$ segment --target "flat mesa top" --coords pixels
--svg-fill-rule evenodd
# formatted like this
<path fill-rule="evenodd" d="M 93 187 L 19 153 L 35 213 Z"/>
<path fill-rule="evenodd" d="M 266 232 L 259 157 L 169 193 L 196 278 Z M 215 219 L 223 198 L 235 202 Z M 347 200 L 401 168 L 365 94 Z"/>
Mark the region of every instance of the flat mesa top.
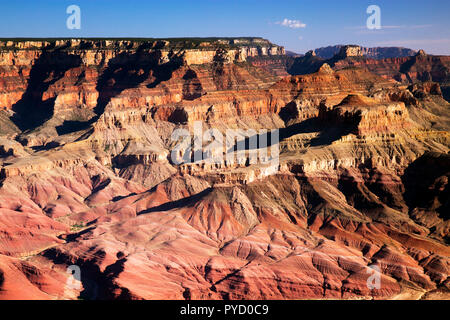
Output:
<path fill-rule="evenodd" d="M 194 37 L 192 38 L 9 38 L 0 38 L 0 48 L 7 49 L 18 49 L 69 48 L 92 49 L 122 48 L 129 49 L 133 49 L 144 46 L 150 48 L 175 48 L 198 49 L 221 46 L 228 47 L 240 47 L 244 46 L 261 47 L 277 47 L 268 40 L 257 37 L 212 37 L 202 38 Z"/>

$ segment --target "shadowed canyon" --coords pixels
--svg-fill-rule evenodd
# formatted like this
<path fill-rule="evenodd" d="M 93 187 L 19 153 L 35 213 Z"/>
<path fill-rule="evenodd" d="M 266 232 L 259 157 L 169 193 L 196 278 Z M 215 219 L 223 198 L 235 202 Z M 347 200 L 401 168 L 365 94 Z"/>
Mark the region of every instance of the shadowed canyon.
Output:
<path fill-rule="evenodd" d="M 382 52 L 356 46 L 345 46 L 323 51 L 324 58 L 312 51 L 303 56 L 286 56 L 284 48 L 260 38 L 178 39 L 118 39 L 0 40 L 0 299 L 450 299 L 449 262 L 450 136 L 450 56 L 434 56 L 422 51 L 395 49 Z M 170 156 L 178 143 L 171 137 L 176 128 L 192 132 L 199 121 L 205 130 L 214 129 L 224 134 L 229 128 L 249 133 L 278 129 L 278 163 L 254 163 L 249 160 L 251 151 L 246 142 L 245 161 L 187 161 L 177 165 Z M 80 284 L 72 285 L 68 267 L 75 265 L 81 270 Z M 367 286 L 370 275 L 380 278 L 379 288 Z M 245 142 L 250 138 L 244 134 L 236 138 Z M 227 148 L 213 150 L 223 155 Z"/>

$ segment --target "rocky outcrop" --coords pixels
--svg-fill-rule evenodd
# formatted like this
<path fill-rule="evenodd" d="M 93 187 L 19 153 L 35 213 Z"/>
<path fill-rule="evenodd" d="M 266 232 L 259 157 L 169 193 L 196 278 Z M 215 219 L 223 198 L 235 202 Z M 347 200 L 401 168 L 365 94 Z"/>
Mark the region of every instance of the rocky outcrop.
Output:
<path fill-rule="evenodd" d="M 397 58 L 413 56 L 417 54 L 417 51 L 410 49 L 406 48 L 394 47 L 377 47 L 371 48 L 356 46 L 352 47 L 359 47 L 358 51 L 360 55 L 362 55 L 368 58 L 378 59 Z M 336 46 L 332 46 L 315 49 L 314 51 L 316 55 L 324 59 L 329 59 L 333 57 L 341 51 L 343 47 L 349 47 L 341 44 Z"/>
<path fill-rule="evenodd" d="M 297 75 L 315 73 L 325 63 L 329 64 L 334 70 L 339 70 L 356 67 L 365 69 L 386 79 L 390 79 L 407 84 L 411 84 L 423 82 L 434 82 L 439 83 L 443 90 L 444 98 L 449 99 L 448 89 L 450 81 L 449 77 L 450 63 L 450 58 L 447 56 L 439 56 L 427 55 L 422 49 L 418 52 L 411 52 L 407 54 L 398 54 L 391 56 L 381 56 L 367 54 L 367 49 L 359 46 L 350 45 L 352 46 L 338 46 L 332 51 L 336 54 L 324 54 L 324 56 L 307 54 L 303 57 L 296 57 L 287 71 L 291 74 Z"/>
<path fill-rule="evenodd" d="M 351 57 L 363 57 L 363 51 L 361 47 L 359 46 L 353 45 L 349 45 L 347 46 L 343 46 L 337 54 L 338 57 L 342 59 L 345 59 Z"/>
<path fill-rule="evenodd" d="M 255 38 L 238 39 L 184 40 L 124 41 L 126 40 L 107 41 L 80 39 L 50 41 L 0 41 L 0 109 L 20 109 L 20 103 L 27 98 L 26 94 L 32 95 L 34 100 L 28 99 L 25 104 L 39 104 L 43 101 L 50 101 L 56 109 L 84 107 L 92 108 L 96 107 L 100 88 L 95 86 L 100 79 L 98 70 L 103 73 L 104 68 L 113 68 L 128 64 L 130 59 L 142 64 L 154 64 L 150 68 L 154 69 L 159 65 L 164 65 L 177 58 L 187 65 L 201 65 L 215 62 L 222 53 L 221 59 L 226 63 L 245 62 L 249 57 L 284 56 L 284 48 L 272 44 L 267 40 Z M 49 73 L 54 79 L 49 78 L 45 87 L 34 88 L 32 83 L 43 81 L 40 68 L 65 73 L 60 75 Z M 59 69 L 64 66 L 72 66 L 67 70 Z M 285 75 L 281 70 L 276 73 Z"/>
<path fill-rule="evenodd" d="M 407 109 L 403 103 L 399 103 L 381 104 L 376 100 L 359 95 L 349 95 L 339 104 L 328 110 L 322 107 L 319 117 L 324 121 L 328 123 L 333 123 L 353 129 L 353 133 L 360 136 L 381 133 L 394 133 L 403 129 L 408 129 L 410 125 Z"/>
<path fill-rule="evenodd" d="M 406 83 L 410 83 L 430 81 L 437 82 L 447 87 L 449 82 L 450 58 L 446 56 L 436 56 L 428 55 L 422 51 L 416 55 L 411 57 L 393 58 L 377 60 L 373 59 L 340 59 L 340 57 L 334 58 L 335 62 L 333 68 L 336 69 L 348 68 L 349 66 L 356 67 L 361 67 L 366 69 L 371 72 L 387 78 Z"/>
<path fill-rule="evenodd" d="M 342 70 L 335 72 L 326 64 L 319 69 L 317 73 L 306 75 L 289 77 L 280 81 L 270 89 L 275 98 L 284 99 L 281 105 L 288 103 L 294 99 L 305 101 L 311 101 L 316 106 L 317 113 L 320 102 L 325 102 L 327 105 L 332 106 L 337 104 L 350 93 L 358 93 L 366 95 L 376 91 L 380 88 L 390 89 L 396 84 L 392 81 L 386 80 L 371 73 L 356 69 L 352 69 Z M 286 95 L 291 99 L 285 99 Z"/>

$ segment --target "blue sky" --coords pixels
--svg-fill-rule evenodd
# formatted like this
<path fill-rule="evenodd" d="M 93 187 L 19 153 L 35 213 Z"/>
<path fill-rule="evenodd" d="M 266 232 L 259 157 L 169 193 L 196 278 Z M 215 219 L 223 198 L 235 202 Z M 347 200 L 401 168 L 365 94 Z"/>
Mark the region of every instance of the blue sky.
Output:
<path fill-rule="evenodd" d="M 12 0 L 6 1 L 0 0 L 0 37 L 157 37 L 258 36 L 266 38 L 277 44 L 285 46 L 287 50 L 303 53 L 311 49 L 323 46 L 338 44 L 358 44 L 366 46 L 401 46 L 416 49 L 424 48 L 428 53 L 441 54 L 450 54 L 450 1 L 436 0 L 353 0 L 295 0 L 163 0 L 140 1 L 136 0 Z M 382 30 L 369 30 L 365 27 L 368 16 L 365 9 L 371 4 L 378 5 L 381 9 Z M 72 4 L 78 5 L 81 9 L 81 30 L 66 29 L 66 8 Z"/>

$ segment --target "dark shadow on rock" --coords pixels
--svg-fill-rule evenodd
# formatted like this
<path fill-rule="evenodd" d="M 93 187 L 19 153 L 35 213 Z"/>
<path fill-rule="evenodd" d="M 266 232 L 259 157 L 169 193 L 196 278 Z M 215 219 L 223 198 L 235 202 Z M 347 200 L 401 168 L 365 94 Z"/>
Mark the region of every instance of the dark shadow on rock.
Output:
<path fill-rule="evenodd" d="M 57 130 L 58 135 L 62 135 L 80 131 L 88 129 L 90 125 L 90 121 L 81 121 L 69 120 L 65 120 L 62 125 L 56 127 L 56 132 Z"/>
<path fill-rule="evenodd" d="M 291 120 L 292 120 L 298 117 L 299 115 L 299 111 L 297 107 L 297 105 L 295 101 L 291 101 L 282 108 L 278 114 L 280 117 L 285 123 L 286 124 Z"/>
<path fill-rule="evenodd" d="M 30 147 L 35 151 L 44 151 L 52 149 L 60 146 L 60 143 L 56 142 L 57 141 L 53 141 L 41 146 L 36 146 Z"/>
<path fill-rule="evenodd" d="M 11 119 L 21 131 L 35 128 L 41 125 L 53 116 L 54 110 L 55 97 L 43 100 L 43 96 L 49 87 L 64 77 L 65 72 L 73 68 L 79 67 L 82 62 L 79 56 L 69 54 L 63 51 L 57 50 L 53 51 L 44 51 L 41 55 L 35 62 L 31 69 L 26 91 L 20 100 L 11 107 L 15 114 Z"/>
<path fill-rule="evenodd" d="M 447 183 L 450 178 L 450 154 L 426 153 L 417 159 L 408 166 L 401 178 L 405 188 L 404 197 L 406 203 L 409 208 L 422 208 L 429 211 L 436 211 L 442 219 L 447 220 L 450 218 L 450 185 Z"/>
<path fill-rule="evenodd" d="M 211 193 L 213 189 L 214 188 L 208 188 L 204 190 L 203 191 L 191 196 L 170 202 L 165 203 L 158 206 L 147 209 L 142 211 L 136 214 L 139 215 L 146 214 L 154 212 L 166 211 L 174 209 L 182 208 L 197 202 L 202 198 Z"/>
<path fill-rule="evenodd" d="M 104 189 L 111 184 L 112 180 L 109 178 L 104 179 L 106 180 L 102 180 L 102 177 L 99 175 L 97 175 L 92 178 L 92 182 L 94 187 L 92 191 L 91 190 L 91 195 L 99 192 Z"/>
<path fill-rule="evenodd" d="M 86 234 L 95 229 L 95 227 L 90 227 L 75 233 L 60 236 L 57 238 L 63 239 L 67 242 L 73 242 L 83 235 Z"/>
<path fill-rule="evenodd" d="M 317 137 L 310 140 L 309 145 L 311 147 L 324 145 L 328 145 L 344 136 L 349 134 L 353 131 L 353 127 L 340 126 L 336 125 L 330 126 L 325 123 L 316 117 L 317 118 L 311 118 L 284 128 L 279 128 L 279 142 L 298 134 L 311 133 L 319 133 Z M 267 147 L 271 147 L 273 142 L 278 142 L 276 141 L 272 141 L 272 135 L 270 129 L 267 132 L 267 138 L 262 140 L 267 141 L 266 145 L 261 145 L 261 140 L 265 134 L 259 134 L 237 141 L 235 145 L 227 150 L 229 153 L 237 151 L 239 147 L 244 146 L 245 150 L 250 150 L 255 149 L 255 146 L 250 146 L 250 141 L 257 141 L 256 148 Z"/>
<path fill-rule="evenodd" d="M 127 198 L 132 196 L 136 196 L 138 194 L 134 192 L 132 193 L 131 193 L 125 196 L 119 196 L 113 197 L 112 202 L 116 202 Z"/>
<path fill-rule="evenodd" d="M 170 115 L 168 118 L 168 121 L 177 124 L 183 124 L 188 122 L 188 114 L 184 108 L 180 107 L 180 108 L 175 109 Z"/>
<path fill-rule="evenodd" d="M 89 248 L 92 258 L 86 260 L 82 258 L 76 258 L 69 254 L 61 252 L 53 248 L 47 250 L 42 253 L 43 256 L 55 264 L 70 265 L 77 265 L 81 271 L 80 276 L 83 289 L 80 293 L 79 298 L 85 300 L 113 300 L 122 299 L 126 300 L 131 299 L 131 295 L 128 289 L 119 287 L 114 281 L 124 269 L 124 265 L 127 260 L 125 256 L 122 252 L 117 253 L 117 261 L 107 266 L 103 272 L 101 270 L 99 266 L 106 257 L 106 252 L 102 250 L 98 250 L 94 247 Z"/>
<path fill-rule="evenodd" d="M 119 54 L 114 58 L 109 61 L 107 66 L 99 78 L 97 84 L 96 89 L 99 93 L 96 107 L 94 110 L 97 115 L 95 122 L 103 112 L 106 106 L 112 98 L 118 95 L 124 90 L 137 87 L 138 85 L 147 80 L 152 69 L 154 69 L 161 57 L 161 52 L 157 51 L 149 52 L 141 49 L 133 53 L 127 52 L 123 52 Z"/>
<path fill-rule="evenodd" d="M 105 299 L 103 287 L 104 288 L 110 287 L 105 282 L 105 277 L 98 265 L 103 261 L 107 254 L 102 249 L 91 253 L 92 258 L 88 260 L 84 260 L 81 258 L 76 258 L 66 253 L 60 251 L 55 248 L 51 248 L 43 252 L 42 255 L 43 256 L 55 264 L 66 265 L 66 266 L 75 265 L 79 267 L 81 272 L 80 276 L 83 289 L 80 293 L 79 298 L 85 300 L 97 300 Z M 89 249 L 95 250 L 95 246 Z"/>
<path fill-rule="evenodd" d="M 280 141 L 284 139 L 289 138 L 295 135 L 299 134 L 308 133 L 312 133 L 321 131 L 323 129 L 323 125 L 320 122 L 318 118 L 311 118 L 300 122 L 281 129 L 280 130 Z"/>
<path fill-rule="evenodd" d="M 124 269 L 124 263 L 128 260 L 124 257 L 121 258 L 114 263 L 106 267 L 104 272 L 107 278 L 108 278 L 112 280 L 118 276 Z"/>
<path fill-rule="evenodd" d="M 273 143 L 279 142 L 278 141 L 272 141 L 272 134 L 270 129 L 265 133 L 259 133 L 255 135 L 245 137 L 244 139 L 239 140 L 230 148 L 226 151 L 229 153 L 235 152 L 242 147 L 246 150 L 252 150 L 267 147 L 271 147 Z M 290 126 L 283 128 L 277 129 L 279 136 L 279 141 L 281 141 L 294 135 L 302 133 L 309 133 L 319 131 L 315 126 L 316 119 L 309 119 L 302 122 L 294 124 Z M 245 129 L 240 132 L 245 133 Z M 263 145 L 262 141 L 266 141 Z M 254 141 L 254 143 L 250 142 Z"/>
<path fill-rule="evenodd" d="M 450 102 L 450 86 L 441 86 L 442 94 L 444 99 L 448 102 Z"/>
<path fill-rule="evenodd" d="M 191 101 L 201 97 L 204 93 L 204 91 L 201 83 L 195 71 L 191 69 L 188 69 L 183 77 L 184 82 L 183 87 L 183 99 L 186 100 L 191 100 Z"/>
<path fill-rule="evenodd" d="M 105 108 L 112 98 L 117 96 L 126 89 L 135 88 L 147 80 L 150 76 L 154 78 L 153 82 L 147 85 L 148 88 L 153 88 L 162 82 L 168 80 L 172 77 L 172 73 L 183 65 L 183 58 L 173 53 L 169 54 L 167 62 L 160 64 L 160 60 L 162 55 L 160 50 L 154 50 L 150 51 L 141 46 L 135 53 L 125 52 L 121 53 L 109 61 L 106 68 L 100 77 L 97 83 L 96 89 L 99 93 L 96 107 L 94 110 L 97 116 L 90 122 L 95 122 L 99 116 L 103 114 Z"/>
<path fill-rule="evenodd" d="M 153 82 L 147 85 L 148 88 L 154 88 L 162 82 L 167 81 L 172 77 L 173 72 L 180 68 L 184 63 L 182 56 L 179 56 L 173 53 L 169 54 L 169 61 L 163 64 L 158 65 L 154 66 L 152 74 L 155 79 Z"/>
<path fill-rule="evenodd" d="M 410 70 L 412 66 L 416 63 L 417 59 L 416 57 L 410 57 L 409 59 L 400 66 L 400 73 L 407 74 Z"/>
<path fill-rule="evenodd" d="M 314 73 L 318 71 L 319 69 L 327 60 L 324 59 L 317 56 L 314 56 L 310 54 L 306 54 L 305 56 L 300 57 L 296 57 L 293 62 L 290 66 L 287 71 L 291 75 L 304 75 Z"/>
<path fill-rule="evenodd" d="M 311 139 L 309 146 L 313 147 L 330 145 L 334 142 L 351 133 L 354 131 L 352 127 L 340 126 L 333 126 L 335 127 L 326 128 L 322 131 L 320 133 L 316 138 Z"/>

